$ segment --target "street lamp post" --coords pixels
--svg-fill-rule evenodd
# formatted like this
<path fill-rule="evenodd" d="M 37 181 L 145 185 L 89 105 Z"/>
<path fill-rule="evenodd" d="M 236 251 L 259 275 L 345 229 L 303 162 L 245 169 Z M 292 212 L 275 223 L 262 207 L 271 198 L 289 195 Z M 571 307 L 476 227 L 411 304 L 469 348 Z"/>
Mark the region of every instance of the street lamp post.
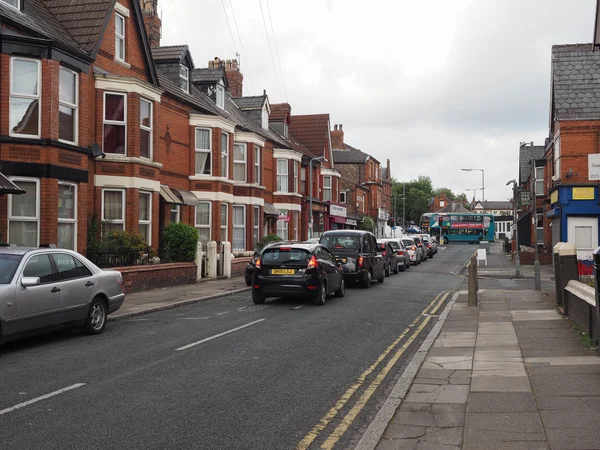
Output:
<path fill-rule="evenodd" d="M 537 216 L 536 185 L 535 187 L 536 182 L 535 157 L 532 157 L 531 164 L 531 189 L 532 197 L 531 201 L 532 205 L 532 216 L 534 227 L 534 248 L 535 252 L 534 267 L 534 289 L 540 292 L 541 288 L 540 269 L 538 246 L 538 239 L 537 232 L 538 225 Z"/>
<path fill-rule="evenodd" d="M 515 243 L 516 249 L 515 262 L 516 278 L 520 278 L 520 266 L 519 243 L 518 228 L 517 205 L 518 200 L 517 195 L 517 184 L 516 180 L 508 181 L 506 185 L 513 184 L 513 224 L 515 236 Z"/>
<path fill-rule="evenodd" d="M 463 168 L 460 170 L 465 171 L 481 171 L 482 175 L 482 189 L 481 187 L 482 193 L 482 202 L 483 212 L 485 215 L 485 186 L 484 169 L 468 168 Z"/>
<path fill-rule="evenodd" d="M 313 165 L 313 161 L 323 161 L 326 159 L 322 156 L 318 157 L 310 158 L 309 167 L 309 223 L 309 237 L 313 239 L 313 225 L 314 227 L 313 218 L 313 171 L 312 169 Z"/>

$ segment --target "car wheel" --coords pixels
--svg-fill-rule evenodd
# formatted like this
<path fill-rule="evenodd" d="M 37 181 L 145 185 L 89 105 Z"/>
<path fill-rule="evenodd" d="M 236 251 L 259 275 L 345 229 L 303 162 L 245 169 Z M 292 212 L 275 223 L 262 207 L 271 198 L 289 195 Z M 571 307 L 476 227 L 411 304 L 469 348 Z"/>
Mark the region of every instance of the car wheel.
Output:
<path fill-rule="evenodd" d="M 264 304 L 265 302 L 265 297 L 253 290 L 252 295 L 252 299 L 255 305 L 256 304 Z"/>
<path fill-rule="evenodd" d="M 340 289 L 339 290 L 335 292 L 335 296 L 338 297 L 344 297 L 345 295 L 345 282 L 343 278 L 342 277 Z"/>
<path fill-rule="evenodd" d="M 400 270 L 399 269 L 397 261 L 396 260 L 396 264 L 395 264 L 393 273 L 396 274 L 398 274 Z M 403 272 L 404 268 L 404 266 L 402 269 Z"/>
<path fill-rule="evenodd" d="M 252 284 L 251 280 L 245 280 L 247 286 L 251 286 Z"/>
<path fill-rule="evenodd" d="M 385 272 L 384 272 L 381 277 L 377 279 L 378 283 L 384 283 L 385 279 Z"/>
<path fill-rule="evenodd" d="M 388 265 L 385 269 L 384 272 L 384 274 L 387 278 L 388 277 L 391 275 L 391 272 L 389 264 Z"/>
<path fill-rule="evenodd" d="M 372 279 L 372 274 L 369 270 L 367 273 L 366 279 L 363 281 L 362 286 L 363 288 L 368 289 L 371 287 Z"/>
<path fill-rule="evenodd" d="M 106 325 L 108 316 L 106 303 L 105 300 L 100 297 L 95 297 L 91 303 L 85 323 L 82 329 L 83 333 L 90 335 L 101 334 Z"/>
<path fill-rule="evenodd" d="M 402 267 L 398 270 L 404 273 L 407 267 L 405 262 L 403 260 Z"/>
<path fill-rule="evenodd" d="M 322 280 L 321 286 L 318 293 L 313 299 L 313 304 L 321 306 L 325 304 L 327 295 L 327 289 L 326 282 Z"/>

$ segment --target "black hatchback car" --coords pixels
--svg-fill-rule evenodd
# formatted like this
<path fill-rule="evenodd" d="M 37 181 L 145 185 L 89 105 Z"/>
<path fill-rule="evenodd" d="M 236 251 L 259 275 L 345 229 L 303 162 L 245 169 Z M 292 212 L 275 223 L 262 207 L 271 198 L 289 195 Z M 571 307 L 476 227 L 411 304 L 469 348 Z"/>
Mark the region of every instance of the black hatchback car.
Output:
<path fill-rule="evenodd" d="M 361 284 L 364 288 L 369 288 L 373 279 L 377 279 L 378 282 L 383 283 L 385 279 L 384 260 L 382 254 L 378 252 L 378 245 L 375 236 L 371 233 L 367 231 L 353 230 L 332 230 L 324 232 L 320 239 L 320 243 L 326 246 L 341 262 L 344 273 L 344 277 L 347 282 L 356 282 Z"/>
<path fill-rule="evenodd" d="M 254 264 L 255 268 L 252 283 L 252 297 L 255 304 L 264 304 L 266 297 L 310 297 L 315 305 L 323 305 L 328 295 L 333 293 L 342 298 L 345 294 L 345 282 L 340 264 L 333 255 L 325 246 L 318 244 L 301 244 L 279 243 L 270 245 L 264 249 Z"/>

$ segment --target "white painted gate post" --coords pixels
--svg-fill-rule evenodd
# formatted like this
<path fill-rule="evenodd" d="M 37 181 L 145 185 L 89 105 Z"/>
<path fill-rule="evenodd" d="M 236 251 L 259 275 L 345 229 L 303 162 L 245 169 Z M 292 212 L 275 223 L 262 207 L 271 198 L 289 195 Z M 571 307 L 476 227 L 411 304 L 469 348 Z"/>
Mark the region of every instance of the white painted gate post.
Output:
<path fill-rule="evenodd" d="M 196 257 L 197 273 L 197 282 L 201 281 L 202 277 L 202 273 L 203 256 L 204 254 L 202 250 L 202 243 L 198 240 L 197 247 Z"/>
<path fill-rule="evenodd" d="M 231 242 L 223 242 L 223 256 L 224 260 L 223 265 L 223 271 L 222 275 L 227 278 L 231 278 L 232 268 L 232 263 Z"/>
<path fill-rule="evenodd" d="M 207 277 L 213 279 L 217 279 L 217 244 L 214 240 L 207 243 Z"/>

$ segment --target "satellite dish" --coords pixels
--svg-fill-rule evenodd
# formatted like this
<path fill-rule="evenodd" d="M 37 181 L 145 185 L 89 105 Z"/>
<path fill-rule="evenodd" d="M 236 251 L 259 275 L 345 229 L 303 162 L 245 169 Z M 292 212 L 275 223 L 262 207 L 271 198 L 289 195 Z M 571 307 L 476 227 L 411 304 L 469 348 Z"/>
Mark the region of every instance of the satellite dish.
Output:
<path fill-rule="evenodd" d="M 101 147 L 96 143 L 94 143 L 91 148 L 93 157 L 98 158 L 96 157 L 100 157 L 105 158 L 106 155 L 103 153 Z"/>

